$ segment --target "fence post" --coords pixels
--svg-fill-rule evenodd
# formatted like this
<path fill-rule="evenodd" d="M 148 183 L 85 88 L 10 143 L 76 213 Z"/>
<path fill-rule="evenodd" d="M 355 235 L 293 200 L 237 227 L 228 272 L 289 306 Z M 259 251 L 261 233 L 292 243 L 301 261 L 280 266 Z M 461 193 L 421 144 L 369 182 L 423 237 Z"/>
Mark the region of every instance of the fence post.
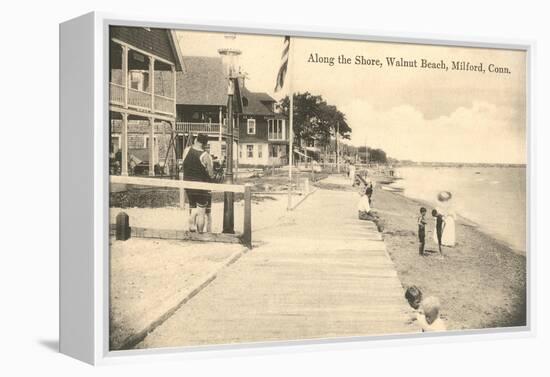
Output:
<path fill-rule="evenodd" d="M 183 188 L 179 188 L 179 203 L 180 209 L 184 209 L 185 207 L 185 189 Z"/>
<path fill-rule="evenodd" d="M 304 186 L 304 190 L 307 195 L 309 192 L 309 178 L 306 177 L 305 179 Z"/>
<path fill-rule="evenodd" d="M 116 240 L 120 240 L 124 241 L 128 240 L 131 236 L 131 229 L 129 225 L 129 216 L 124 212 L 120 212 L 116 217 Z"/>
<path fill-rule="evenodd" d="M 251 190 L 252 184 L 245 184 L 244 197 L 244 213 L 243 236 L 243 241 L 249 248 L 252 246 L 252 242 L 251 233 L 252 233 L 251 226 L 251 201 L 252 195 Z"/>

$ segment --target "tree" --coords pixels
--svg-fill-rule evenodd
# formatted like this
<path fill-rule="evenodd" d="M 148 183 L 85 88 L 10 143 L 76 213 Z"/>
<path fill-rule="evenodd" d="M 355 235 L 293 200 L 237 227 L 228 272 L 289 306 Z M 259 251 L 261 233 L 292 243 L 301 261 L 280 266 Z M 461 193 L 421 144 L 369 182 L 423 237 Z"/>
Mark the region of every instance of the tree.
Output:
<path fill-rule="evenodd" d="M 338 127 L 340 136 L 346 139 L 350 139 L 351 129 L 347 122 L 344 114 L 338 110 L 336 106 L 327 104 L 321 95 L 313 95 L 308 92 L 294 94 L 294 100 L 293 129 L 296 141 L 299 142 L 304 139 L 315 138 L 324 146 L 330 143 L 331 137 L 335 135 Z M 279 101 L 284 115 L 289 116 L 289 112 L 290 102 L 288 96 Z"/>
<path fill-rule="evenodd" d="M 368 147 L 367 146 L 368 157 L 368 161 L 371 162 L 384 164 L 388 162 L 388 159 L 385 151 L 381 149 L 376 149 Z M 365 152 L 366 147 L 359 147 L 358 150 L 359 155 L 363 155 L 363 159 L 364 158 Z"/>

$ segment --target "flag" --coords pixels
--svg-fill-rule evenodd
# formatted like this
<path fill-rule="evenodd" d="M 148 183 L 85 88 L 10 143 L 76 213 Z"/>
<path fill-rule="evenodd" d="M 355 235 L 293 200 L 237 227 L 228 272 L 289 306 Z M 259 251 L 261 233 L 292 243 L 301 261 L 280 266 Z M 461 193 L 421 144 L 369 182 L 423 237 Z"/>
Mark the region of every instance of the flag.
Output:
<path fill-rule="evenodd" d="M 285 36 L 283 47 L 283 50 L 281 56 L 281 62 L 280 66 L 276 80 L 276 85 L 274 91 L 277 92 L 283 88 L 288 65 L 290 46 L 290 36 Z"/>

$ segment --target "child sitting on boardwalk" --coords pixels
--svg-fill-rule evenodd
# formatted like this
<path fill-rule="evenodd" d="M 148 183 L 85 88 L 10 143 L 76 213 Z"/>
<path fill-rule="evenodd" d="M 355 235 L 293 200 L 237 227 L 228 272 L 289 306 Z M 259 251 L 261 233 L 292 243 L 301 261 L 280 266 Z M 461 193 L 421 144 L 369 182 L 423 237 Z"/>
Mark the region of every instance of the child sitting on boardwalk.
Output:
<path fill-rule="evenodd" d="M 361 197 L 358 203 L 358 218 L 361 220 L 373 221 L 376 225 L 379 231 L 382 232 L 383 230 L 383 226 L 376 212 L 371 209 L 368 196 L 367 196 L 365 187 L 360 192 Z"/>
<path fill-rule="evenodd" d="M 440 310 L 440 302 L 436 297 L 430 296 L 423 300 L 421 304 L 421 308 L 424 314 L 419 314 L 418 318 L 418 322 L 421 327 L 423 332 L 430 332 L 447 331 L 446 326 L 443 320 L 441 319 L 439 314 Z"/>

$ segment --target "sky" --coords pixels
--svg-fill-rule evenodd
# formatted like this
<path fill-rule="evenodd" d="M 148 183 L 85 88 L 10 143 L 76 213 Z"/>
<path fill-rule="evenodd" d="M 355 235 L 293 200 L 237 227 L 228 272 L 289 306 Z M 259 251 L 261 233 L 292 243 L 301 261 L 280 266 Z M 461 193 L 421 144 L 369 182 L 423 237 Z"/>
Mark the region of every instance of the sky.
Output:
<path fill-rule="evenodd" d="M 520 51 L 360 41 L 322 39 L 318 38 L 292 38 L 290 68 L 283 92 L 273 93 L 284 37 L 237 34 L 233 47 L 242 50 L 239 62 L 242 71 L 247 73 L 246 85 L 251 91 L 267 92 L 278 100 L 287 93 L 291 85 L 294 92 L 308 92 L 320 95 L 343 111 L 352 130 L 350 143 L 357 146 L 369 145 L 374 148 L 382 148 L 393 158 L 420 161 L 508 163 L 526 163 L 525 53 Z M 183 55 L 218 56 L 217 49 L 228 45 L 223 33 L 178 31 L 177 35 Z M 448 70 L 402 67 L 389 67 L 387 57 L 403 58 L 408 61 L 415 60 L 419 66 L 422 58 L 434 63 L 444 61 Z M 486 73 L 452 70 L 452 61 L 465 61 L 475 64 L 483 63 Z M 352 59 L 352 64 L 329 64 L 309 61 L 311 54 L 335 59 L 342 54 Z M 381 60 L 382 66 L 353 64 L 356 56 Z M 487 71 L 489 64 L 507 68 L 510 73 L 502 74 Z"/>

